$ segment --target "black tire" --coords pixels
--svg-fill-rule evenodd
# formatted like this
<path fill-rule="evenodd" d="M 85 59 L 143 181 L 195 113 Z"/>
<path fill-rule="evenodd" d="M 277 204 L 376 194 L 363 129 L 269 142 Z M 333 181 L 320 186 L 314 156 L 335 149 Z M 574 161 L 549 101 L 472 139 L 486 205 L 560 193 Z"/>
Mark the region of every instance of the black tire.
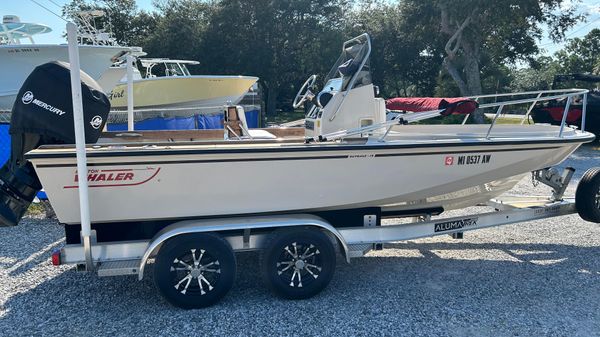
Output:
<path fill-rule="evenodd" d="M 578 184 L 575 197 L 577 210 L 581 218 L 589 222 L 600 223 L 600 166 L 587 170 Z"/>
<path fill-rule="evenodd" d="M 154 279 L 159 290 L 166 300 L 175 306 L 186 309 L 203 308 L 214 304 L 226 295 L 233 285 L 236 273 L 236 262 L 234 253 L 228 242 L 216 234 L 202 233 L 204 234 L 188 234 L 175 237 L 164 243 L 157 255 L 154 268 Z"/>
<path fill-rule="evenodd" d="M 333 243 L 327 235 L 319 230 L 311 228 L 299 228 L 278 230 L 272 233 L 269 238 L 266 247 L 261 253 L 261 271 L 266 284 L 276 295 L 288 299 L 303 299 L 311 297 L 317 294 L 327 286 L 333 277 L 336 261 L 336 253 Z"/>

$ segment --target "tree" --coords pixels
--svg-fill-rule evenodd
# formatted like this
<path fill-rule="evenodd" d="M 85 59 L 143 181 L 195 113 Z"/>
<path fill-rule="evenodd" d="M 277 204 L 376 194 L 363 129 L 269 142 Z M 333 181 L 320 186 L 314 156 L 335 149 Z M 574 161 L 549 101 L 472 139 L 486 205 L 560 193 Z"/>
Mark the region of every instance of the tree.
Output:
<path fill-rule="evenodd" d="M 154 57 L 166 57 L 180 59 L 201 60 L 205 53 L 203 42 L 206 36 L 206 31 L 216 6 L 210 3 L 191 0 L 170 0 L 155 3 L 160 14 L 157 17 L 151 31 L 142 43 L 142 46 L 145 52 Z M 219 45 L 215 45 L 208 51 L 214 51 Z"/>
<path fill-rule="evenodd" d="M 510 85 L 511 91 L 529 91 L 546 90 L 551 89 L 553 81 L 555 75 L 560 72 L 560 66 L 556 60 L 551 57 L 543 56 L 531 62 L 531 66 L 527 68 L 523 68 L 515 70 L 513 78 Z"/>
<path fill-rule="evenodd" d="M 258 76 L 266 94 L 266 108 L 268 116 L 276 112 L 276 104 L 281 94 L 287 97 L 291 97 L 310 73 L 324 73 L 333 56 L 339 53 L 339 44 L 342 39 L 343 16 L 346 6 L 345 0 L 259 0 L 255 1 L 231 0 L 222 0 L 217 3 L 209 23 L 201 48 L 203 55 L 200 60 L 205 68 L 214 71 L 233 74 L 240 73 Z"/>
<path fill-rule="evenodd" d="M 481 62 L 485 54 L 493 62 L 502 64 L 513 63 L 518 60 L 527 60 L 539 52 L 535 41 L 542 36 L 542 26 L 548 26 L 553 40 L 558 40 L 564 37 L 564 32 L 583 18 L 576 13 L 574 6 L 567 8 L 560 8 L 566 0 L 523 0 L 517 3 L 512 0 L 434 0 L 433 11 L 423 11 L 423 6 L 430 6 L 429 2 L 423 2 L 419 0 L 405 0 L 404 4 L 407 15 L 421 15 L 422 20 L 430 21 L 436 17 L 439 22 L 439 33 L 445 37 L 443 66 L 453 79 L 463 96 L 477 95 L 482 93 Z M 483 123 L 483 115 L 480 110 L 475 116 L 476 122 Z"/>
<path fill-rule="evenodd" d="M 381 0 L 366 0 L 357 4 L 349 14 L 347 33 L 348 37 L 368 32 L 372 40 L 371 69 L 374 84 L 380 86 L 381 91 L 384 96 L 414 96 L 418 95 L 427 96 L 433 95 L 436 79 L 440 69 L 441 59 L 435 49 L 439 49 L 439 42 L 436 47 L 435 41 L 421 39 L 422 35 L 434 35 L 430 25 L 405 17 L 401 4 L 394 4 Z"/>
<path fill-rule="evenodd" d="M 563 49 L 555 53 L 555 57 L 563 73 L 588 73 L 599 70 L 598 66 L 600 62 L 600 29 L 594 29 L 582 38 L 576 38 L 569 40 Z"/>
<path fill-rule="evenodd" d="M 102 10 L 106 15 L 94 19 L 94 23 L 98 29 L 109 32 L 119 45 L 140 46 L 144 44 L 144 40 L 152 31 L 157 19 L 156 15 L 148 12 L 138 10 L 135 0 L 72 0 L 71 2 L 63 6 L 63 15 L 77 22 L 79 19 L 79 11 Z"/>

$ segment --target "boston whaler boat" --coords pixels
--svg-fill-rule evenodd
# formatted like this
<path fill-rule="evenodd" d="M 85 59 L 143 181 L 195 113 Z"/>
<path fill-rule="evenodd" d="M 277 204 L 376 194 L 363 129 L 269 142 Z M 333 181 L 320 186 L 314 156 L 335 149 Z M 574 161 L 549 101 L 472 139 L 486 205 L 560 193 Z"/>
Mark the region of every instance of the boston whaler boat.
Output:
<path fill-rule="evenodd" d="M 440 104 L 436 110 L 402 114 L 387 122 L 385 100 L 378 98 L 369 73 L 370 39 L 366 33 L 344 43 L 341 55 L 325 81 L 324 89 L 315 96 L 311 90 L 317 77 L 313 75 L 304 84 L 293 103 L 297 107 L 309 100 L 313 105 L 305 119 L 306 128 L 265 128 L 259 136 L 246 128 L 235 107 L 226 109 L 224 131 L 212 130 L 108 133 L 100 134 L 109 109 L 106 96 L 100 94 L 90 79 L 84 86 L 84 118 L 86 129 L 90 215 L 95 243 L 88 250 L 81 243 L 78 180 L 75 150 L 73 143 L 72 129 L 40 119 L 69 121 L 72 109 L 54 93 L 43 92 L 48 85 L 34 72 L 21 89 L 19 103 L 13 112 L 12 134 L 17 140 L 10 162 L 3 169 L 3 207 L 0 211 L 5 224 L 16 224 L 37 189 L 44 187 L 60 222 L 65 224 L 67 245 L 53 256 L 54 263 L 85 263 L 102 275 L 137 274 L 141 279 L 147 260 L 155 258 L 154 276 L 161 293 L 174 305 L 189 308 L 211 305 L 225 295 L 232 286 L 235 273 L 235 251 L 258 249 L 263 253 L 262 271 L 270 288 L 285 298 L 307 298 L 319 292 L 330 282 L 335 264 L 335 241 L 347 260 L 379 247 L 381 243 L 442 234 L 453 234 L 480 228 L 579 212 L 586 220 L 600 222 L 600 169 L 589 170 L 579 184 L 576 203 L 562 195 L 574 171 L 568 168 L 562 175 L 550 167 L 559 164 L 582 144 L 594 140 L 594 135 L 564 125 L 496 125 L 496 119 L 506 105 L 534 104 L 538 101 L 588 94 L 586 90 L 549 91 L 543 98 L 530 93 L 503 95 L 494 103 L 466 101 L 480 108 L 498 108 L 492 125 L 412 125 L 408 123 L 448 114 L 460 103 Z M 496 212 L 432 221 L 431 217 L 447 210 L 485 203 L 513 187 L 524 175 L 532 173 L 535 179 L 554 188 L 553 197 L 520 208 L 511 203 L 495 202 Z M 381 217 L 420 216 L 423 221 L 381 227 Z M 66 66 L 53 64 L 50 70 L 57 78 L 69 75 Z M 28 92 L 36 97 L 47 105 L 31 104 Z M 65 114 L 47 110 L 48 104 Z"/>

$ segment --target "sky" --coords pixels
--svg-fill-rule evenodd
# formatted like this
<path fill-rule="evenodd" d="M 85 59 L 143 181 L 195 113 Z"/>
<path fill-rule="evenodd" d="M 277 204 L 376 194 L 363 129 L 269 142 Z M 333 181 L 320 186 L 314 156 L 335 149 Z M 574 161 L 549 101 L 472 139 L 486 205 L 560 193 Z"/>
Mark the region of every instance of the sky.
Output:
<path fill-rule="evenodd" d="M 66 41 L 62 36 L 65 30 L 65 21 L 50 12 L 61 14 L 61 6 L 71 1 L 69 0 L 0 0 L 0 15 L 10 14 L 19 16 L 22 22 L 40 23 L 51 27 L 53 31 L 49 33 L 35 36 L 36 43 L 65 43 Z M 580 11 L 588 15 L 587 22 L 581 23 L 569 30 L 566 35 L 570 38 L 585 36 L 589 31 L 595 28 L 600 28 L 600 0 L 582 0 L 581 4 L 576 4 L 576 0 L 566 0 L 563 6 L 571 6 L 576 5 Z M 564 43 L 556 44 L 551 41 L 547 36 L 539 42 L 539 46 L 545 50 L 545 54 L 551 54 L 563 47 Z M 149 11 L 153 11 L 152 0 L 137 0 L 136 2 L 139 8 Z M 47 7 L 47 10 L 41 7 Z"/>
<path fill-rule="evenodd" d="M 60 15 L 62 6 L 72 1 L 70 0 L 0 0 L 0 16 L 9 14 L 18 16 L 22 22 L 26 22 L 42 24 L 46 25 L 52 28 L 52 32 L 33 36 L 36 43 L 66 43 L 66 39 L 62 37 L 66 30 L 65 28 L 66 22 L 62 19 L 58 17 L 53 13 Z M 136 0 L 138 8 L 149 11 L 153 11 L 152 0 Z M 46 7 L 48 10 L 41 7 Z"/>

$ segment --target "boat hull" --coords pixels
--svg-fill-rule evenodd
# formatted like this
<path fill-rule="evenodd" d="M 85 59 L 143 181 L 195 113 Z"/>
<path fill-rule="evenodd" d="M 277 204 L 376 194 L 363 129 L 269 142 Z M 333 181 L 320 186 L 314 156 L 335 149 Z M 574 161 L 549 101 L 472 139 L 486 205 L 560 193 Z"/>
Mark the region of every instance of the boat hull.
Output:
<path fill-rule="evenodd" d="M 0 78 L 0 110 L 11 110 L 18 91 L 28 75 L 32 72 L 34 68 L 42 64 L 53 61 L 61 61 L 68 62 L 68 50 L 67 45 L 5 45 L 0 47 L 0 71 L 3 75 Z M 116 61 L 115 57 L 130 49 L 126 47 L 100 46 L 93 46 L 81 45 L 79 48 L 81 69 L 95 79 L 99 79 L 106 70 Z"/>
<path fill-rule="evenodd" d="M 214 145 L 126 150 L 90 149 L 88 155 L 91 214 L 92 222 L 111 222 L 221 216 L 279 212 L 303 212 L 368 207 L 381 207 L 385 210 L 401 210 L 440 207 L 446 210 L 473 205 L 499 195 L 512 187 L 524 173 L 558 164 L 583 143 L 592 138 L 579 139 L 467 142 L 406 143 L 400 140 L 381 143 L 373 140 L 360 144 L 333 144 L 321 145 L 296 143 L 268 144 L 249 146 L 231 144 L 219 146 Z M 33 164 L 60 221 L 71 224 L 79 223 L 78 193 L 74 151 L 39 149 L 29 153 L 28 158 Z"/>
<path fill-rule="evenodd" d="M 134 81 L 133 86 L 135 108 L 162 108 L 166 107 L 177 108 L 190 108 L 219 107 L 226 104 L 237 104 L 258 78 L 246 76 L 202 76 L 174 77 L 159 77 Z M 120 84 L 113 89 L 109 96 L 111 106 L 115 109 L 124 109 L 127 105 L 127 89 L 126 84 Z"/>

